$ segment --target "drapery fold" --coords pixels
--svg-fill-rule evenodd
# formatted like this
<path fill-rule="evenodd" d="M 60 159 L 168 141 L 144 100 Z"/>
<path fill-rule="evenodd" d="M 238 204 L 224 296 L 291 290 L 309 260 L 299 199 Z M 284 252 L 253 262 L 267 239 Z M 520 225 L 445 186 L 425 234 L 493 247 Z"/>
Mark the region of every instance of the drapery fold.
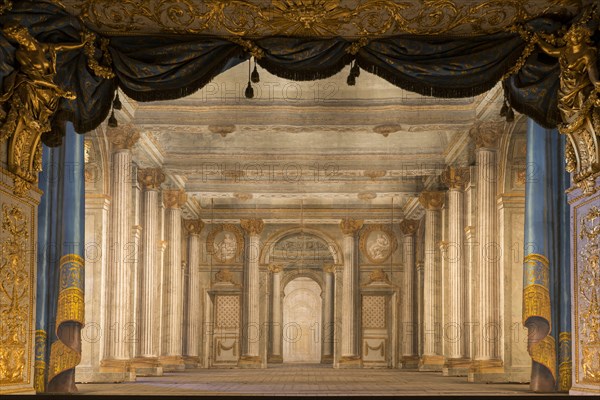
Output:
<path fill-rule="evenodd" d="M 84 323 L 84 253 L 84 179 L 83 136 L 75 133 L 72 124 L 67 124 L 67 131 L 64 145 L 58 148 L 43 147 L 43 172 L 40 178 L 40 186 L 44 191 L 38 210 L 38 265 L 35 362 L 34 369 L 34 386 L 37 392 L 75 392 L 74 369 L 81 357 L 81 339 L 80 330 Z"/>
<path fill-rule="evenodd" d="M 104 53 L 97 39 L 92 57 L 101 65 L 110 54 L 115 77 L 107 79 L 97 76 L 91 68 L 85 49 L 62 52 L 58 55 L 56 83 L 64 89 L 75 91 L 77 100 L 62 99 L 54 123 L 53 133 L 44 135 L 43 140 L 47 145 L 57 145 L 56 136 L 63 134 L 65 121 L 72 121 L 77 132 L 85 132 L 95 128 L 108 116 L 116 88 L 120 87 L 131 98 L 138 101 L 166 100 L 186 96 L 201 88 L 217 75 L 260 52 L 258 63 L 273 74 L 287 79 L 310 80 L 326 78 L 340 71 L 353 60 L 362 68 L 377 75 L 406 90 L 439 97 L 461 97 L 478 95 L 490 89 L 503 77 L 511 105 L 517 110 L 528 115 L 544 127 L 554 128 L 558 121 L 557 103 L 558 73 L 558 60 L 545 56 L 536 48 L 524 59 L 526 43 L 518 33 L 507 32 L 490 35 L 466 38 L 447 38 L 408 36 L 372 38 L 356 42 L 343 38 L 310 38 L 276 37 L 259 38 L 245 43 L 212 36 L 112 36 Z M 54 4 L 24 0 L 15 3 L 12 9 L 0 17 L 0 25 L 14 20 L 27 27 L 38 41 L 50 43 L 77 43 L 86 29 L 79 20 Z M 0 34 L 0 82 L 5 86 L 16 69 L 14 55 L 15 45 Z M 525 24 L 526 29 L 555 33 L 565 21 L 547 17 L 540 17 Z M 506 76 L 517 65 L 521 68 L 513 74 Z"/>
<path fill-rule="evenodd" d="M 571 376 L 570 337 L 570 291 L 569 208 L 566 197 L 565 190 L 570 187 L 570 177 L 563 169 L 565 138 L 556 131 L 544 128 L 529 119 L 527 129 L 527 146 L 525 228 L 523 290 L 523 323 L 528 330 L 528 351 L 533 360 L 531 382 L 532 390 L 538 392 L 569 391 Z"/>

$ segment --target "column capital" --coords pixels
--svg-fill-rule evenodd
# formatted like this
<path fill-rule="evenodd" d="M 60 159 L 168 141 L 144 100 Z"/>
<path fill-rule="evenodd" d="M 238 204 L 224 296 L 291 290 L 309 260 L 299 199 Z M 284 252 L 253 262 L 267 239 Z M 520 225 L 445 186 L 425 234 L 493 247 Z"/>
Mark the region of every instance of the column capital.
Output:
<path fill-rule="evenodd" d="M 341 220 L 340 224 L 340 228 L 342 231 L 344 235 L 354 235 L 357 231 L 361 229 L 363 225 L 363 220 L 356 220 L 348 218 L 346 218 Z"/>
<path fill-rule="evenodd" d="M 131 149 L 135 144 L 139 140 L 140 136 L 139 132 L 135 126 L 131 124 L 124 124 L 114 128 L 109 127 L 107 130 L 106 136 L 108 140 L 112 145 L 114 150 Z"/>
<path fill-rule="evenodd" d="M 448 166 L 441 175 L 441 179 L 443 183 L 451 189 L 462 189 L 468 181 L 469 177 L 469 168 L 465 167 Z"/>
<path fill-rule="evenodd" d="M 323 272 L 328 273 L 335 273 L 336 271 L 336 265 L 334 264 L 324 264 L 323 267 Z"/>
<path fill-rule="evenodd" d="M 160 168 L 146 168 L 144 169 L 138 169 L 137 176 L 138 182 L 142 185 L 144 189 L 149 190 L 155 190 L 159 188 L 161 184 L 165 181 L 165 175 Z"/>
<path fill-rule="evenodd" d="M 163 204 L 167 208 L 179 209 L 187 200 L 187 194 L 183 190 L 177 189 L 166 189 L 162 191 Z"/>
<path fill-rule="evenodd" d="M 445 199 L 445 193 L 441 191 L 423 191 L 419 196 L 419 202 L 424 209 L 429 210 L 439 210 L 443 207 Z"/>
<path fill-rule="evenodd" d="M 269 272 L 273 273 L 273 274 L 282 272 L 283 270 L 283 265 L 281 264 L 276 263 L 272 263 L 268 265 L 268 268 Z"/>
<path fill-rule="evenodd" d="M 401 232 L 405 235 L 414 235 L 418 228 L 419 222 L 418 220 L 409 219 L 405 219 L 399 224 Z"/>
<path fill-rule="evenodd" d="M 200 219 L 184 219 L 183 221 L 183 225 L 185 230 L 189 236 L 196 236 L 200 234 L 205 225 L 203 221 Z"/>
<path fill-rule="evenodd" d="M 504 122 L 495 122 L 489 121 L 487 122 L 480 122 L 476 124 L 471 128 L 469 132 L 469 136 L 473 139 L 477 149 L 482 148 L 495 149 L 498 143 L 498 140 L 503 131 Z"/>
<path fill-rule="evenodd" d="M 241 219 L 240 222 L 241 228 L 249 235 L 257 235 L 261 234 L 264 228 L 264 220 L 255 218 L 253 219 Z"/>

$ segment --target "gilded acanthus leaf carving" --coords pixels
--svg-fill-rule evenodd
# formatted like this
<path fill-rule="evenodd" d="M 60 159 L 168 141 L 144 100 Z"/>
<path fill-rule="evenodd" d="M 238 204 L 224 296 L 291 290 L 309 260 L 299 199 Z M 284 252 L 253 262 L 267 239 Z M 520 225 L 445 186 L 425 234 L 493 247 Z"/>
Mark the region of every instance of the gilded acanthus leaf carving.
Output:
<path fill-rule="evenodd" d="M 27 258 L 26 254 L 29 235 L 28 218 L 19 206 L 4 204 L 2 208 L 2 233 L 7 235 L 0 245 L 0 318 L 1 322 L 0 327 L 0 384 L 7 384 L 24 382 L 28 364 L 26 352 L 29 340 L 28 329 L 28 322 L 30 293 L 29 284 L 29 273 L 27 269 Z"/>
<path fill-rule="evenodd" d="M 96 31 L 111 34 L 122 32 L 207 34 L 251 37 L 280 35 L 311 36 L 336 36 L 351 37 L 388 35 L 404 33 L 424 35 L 449 34 L 447 33 L 477 35 L 501 31 L 516 23 L 526 21 L 539 15 L 550 14 L 575 15 L 590 0 L 566 2 L 562 0 L 539 2 L 532 0 L 488 0 L 480 2 L 464 2 L 456 0 L 406 0 L 402 1 L 386 0 L 274 0 L 270 1 L 244 0 L 227 1 L 223 0 L 120 0 L 53 0 L 72 14 L 76 15 Z"/>

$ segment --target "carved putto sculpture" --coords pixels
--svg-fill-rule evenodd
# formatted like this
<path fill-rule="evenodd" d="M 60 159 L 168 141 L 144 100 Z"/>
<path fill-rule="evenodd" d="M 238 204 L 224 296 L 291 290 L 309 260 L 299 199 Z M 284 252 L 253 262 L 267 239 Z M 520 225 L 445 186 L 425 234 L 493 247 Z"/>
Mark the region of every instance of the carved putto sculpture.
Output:
<path fill-rule="evenodd" d="M 53 117 L 57 109 L 61 98 L 66 98 L 72 100 L 76 98 L 75 94 L 60 87 L 55 83 L 57 52 L 82 48 L 86 42 L 75 44 L 53 44 L 41 43 L 34 38 L 25 27 L 15 24 L 7 24 L 3 29 L 4 35 L 18 44 L 15 56 L 19 68 L 4 80 L 3 94 L 0 98 L 0 144 L 12 137 L 12 143 L 9 147 L 9 167 L 11 171 L 21 178 L 29 182 L 37 182 L 37 174 L 41 169 L 41 145 L 40 138 L 41 134 L 50 131 Z M 92 35 L 85 35 L 84 40 L 92 40 Z"/>
<path fill-rule="evenodd" d="M 579 23 L 573 24 L 562 38 L 557 39 L 547 34 L 545 38 L 538 33 L 533 35 L 533 39 L 545 54 L 558 58 L 560 66 L 560 87 L 558 93 L 558 106 L 563 123 L 559 125 L 560 132 L 568 136 L 566 152 L 567 171 L 574 173 L 574 180 L 585 192 L 589 192 L 594 185 L 595 176 L 600 170 L 599 164 L 600 150 L 598 143 L 598 136 L 600 132 L 600 81 L 597 63 L 597 50 L 593 45 L 592 39 L 593 31 L 585 22 L 591 18 L 591 11 L 587 17 L 583 17 Z"/>

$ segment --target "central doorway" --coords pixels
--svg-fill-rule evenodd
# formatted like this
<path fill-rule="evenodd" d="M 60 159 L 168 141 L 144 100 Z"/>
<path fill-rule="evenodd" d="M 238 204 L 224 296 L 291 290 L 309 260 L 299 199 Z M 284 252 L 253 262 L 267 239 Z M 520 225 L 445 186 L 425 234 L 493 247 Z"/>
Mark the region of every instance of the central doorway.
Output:
<path fill-rule="evenodd" d="M 307 277 L 298 277 L 289 282 L 284 289 L 283 310 L 283 363 L 319 363 L 321 359 L 321 315 L 322 309 L 321 288 L 315 281 Z"/>

